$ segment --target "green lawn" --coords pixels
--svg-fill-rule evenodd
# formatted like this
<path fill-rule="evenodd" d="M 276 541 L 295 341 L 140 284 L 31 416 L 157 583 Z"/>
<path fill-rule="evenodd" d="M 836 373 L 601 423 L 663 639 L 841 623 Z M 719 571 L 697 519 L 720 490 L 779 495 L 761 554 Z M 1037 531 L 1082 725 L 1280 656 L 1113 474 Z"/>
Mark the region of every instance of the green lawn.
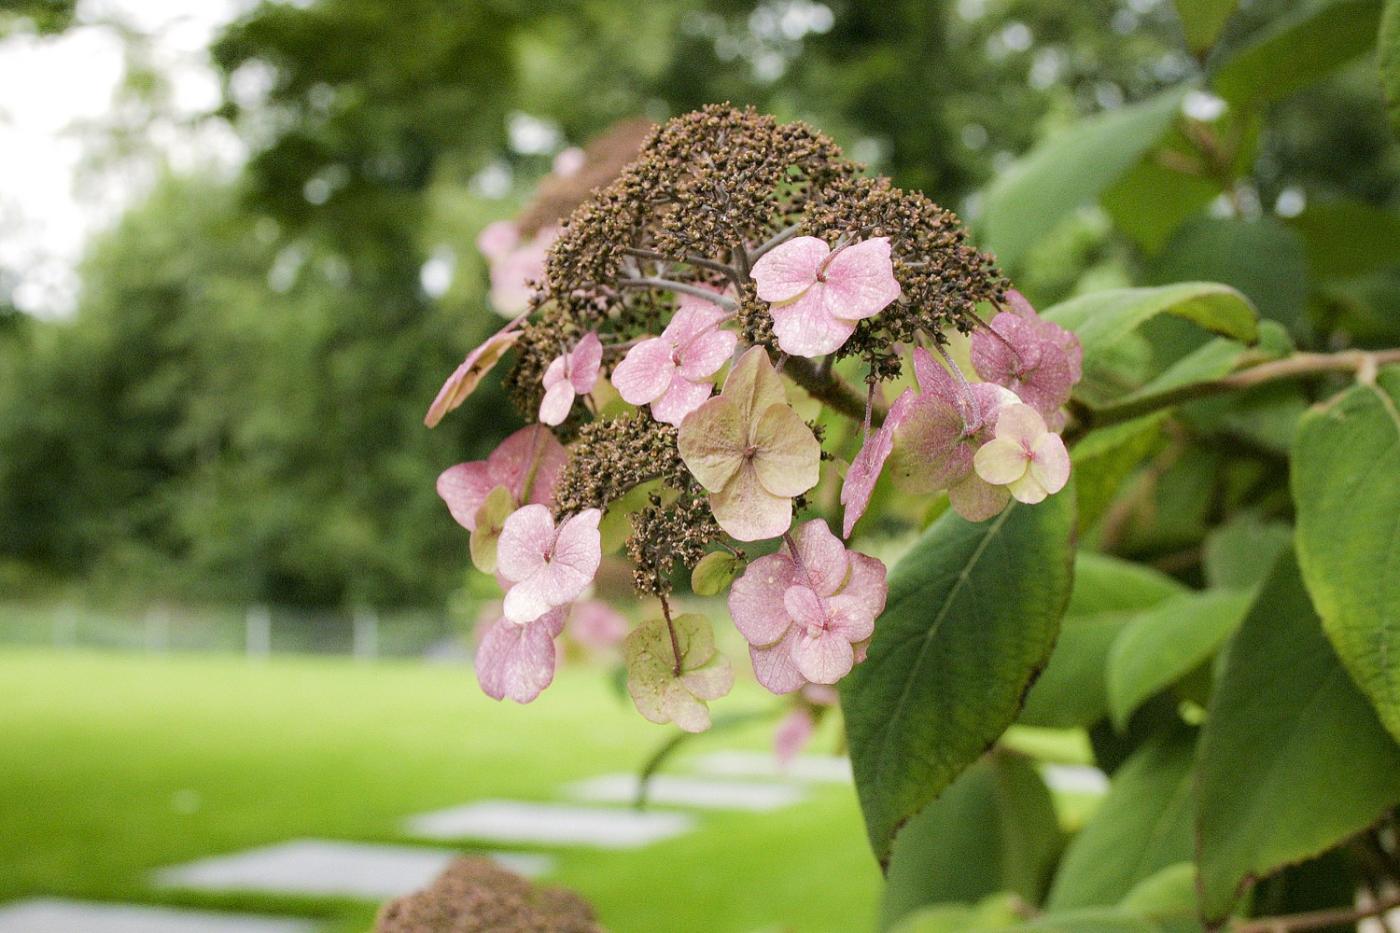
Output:
<path fill-rule="evenodd" d="M 640 719 L 593 670 L 564 671 L 555 685 L 530 707 L 498 704 L 481 695 L 468 669 L 405 663 L 357 664 L 347 660 L 281 658 L 255 665 L 236 657 L 91 654 L 8 649 L 0 654 L 0 901 L 36 894 L 181 903 L 209 907 L 291 911 L 335 920 L 330 929 L 364 930 L 374 910 L 352 902 L 236 896 L 170 895 L 149 890 L 144 880 L 150 868 L 301 836 L 396 841 L 396 825 L 407 814 L 488 797 L 555 799 L 567 781 L 634 768 L 668 732 Z M 766 815 L 706 814 L 699 831 L 634 852 L 562 851 L 553 881 L 575 888 L 593 902 L 607 928 L 616 931 L 858 930 L 868 928 L 875 914 L 880 879 L 866 844 L 852 789 L 826 786 L 801 805 Z M 766 746 L 769 725 L 696 740 L 691 750 Z M 762 708 L 773 702 L 756 688 L 742 686 L 723 704 L 726 711 Z"/>

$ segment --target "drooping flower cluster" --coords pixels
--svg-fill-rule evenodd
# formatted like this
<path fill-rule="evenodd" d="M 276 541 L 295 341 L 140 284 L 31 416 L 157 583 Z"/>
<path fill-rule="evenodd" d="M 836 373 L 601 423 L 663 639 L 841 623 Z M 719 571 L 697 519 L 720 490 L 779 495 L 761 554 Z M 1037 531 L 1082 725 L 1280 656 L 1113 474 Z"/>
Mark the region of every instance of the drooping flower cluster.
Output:
<path fill-rule="evenodd" d="M 565 222 L 522 315 L 468 356 L 431 406 L 429 425 L 460 404 L 495 362 L 512 349 L 519 354 L 507 382 L 529 427 L 511 436 L 485 461 L 449 468 L 438 483 L 454 517 L 472 533 L 471 558 L 506 591 L 501 616 L 488 626 L 477 654 L 478 677 L 487 693 L 527 703 L 554 678 L 559 633 L 594 614 L 583 601 L 621 519 L 631 519 L 626 546 L 638 590 L 661 603 L 625 640 L 629 692 L 644 717 L 695 731 L 709 726 L 708 703 L 728 692 L 734 674 L 703 614 L 671 612 L 676 566 L 696 568 L 694 592 L 722 592 L 760 683 L 799 704 L 785 727 L 785 748 L 804 742 L 833 685 L 863 660 L 886 600 L 886 566 L 846 545 L 887 466 L 897 487 L 913 493 L 948 492 L 953 508 L 971 520 L 988 519 L 1014 498 L 1030 504 L 1058 491 L 1068 481 L 1069 459 L 1056 432 L 1081 364 L 1076 338 L 1039 316 L 967 242 L 957 219 L 924 197 L 863 176 L 828 139 L 799 124 L 782 125 L 752 112 L 713 107 L 669 122 L 650 135 L 637 159 Z M 795 519 L 846 458 L 841 538 L 819 514 Z M 960 372 L 945 349 L 953 334 L 969 335 L 973 373 Z M 911 362 L 915 379 L 886 411 L 881 384 L 900 379 Z M 836 414 L 862 422 L 863 438 L 826 428 Z M 767 540 L 777 551 L 750 560 L 745 549 Z M 978 308 L 1002 309 L 984 323 Z M 864 375 L 864 393 L 847 381 Z"/>

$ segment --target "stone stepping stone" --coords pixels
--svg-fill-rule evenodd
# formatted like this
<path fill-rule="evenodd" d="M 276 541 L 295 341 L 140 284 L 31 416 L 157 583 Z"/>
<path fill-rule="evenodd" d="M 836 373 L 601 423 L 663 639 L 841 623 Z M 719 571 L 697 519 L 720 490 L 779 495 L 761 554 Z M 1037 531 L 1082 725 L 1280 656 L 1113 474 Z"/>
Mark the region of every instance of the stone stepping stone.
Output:
<path fill-rule="evenodd" d="M 498 843 L 582 846 L 610 849 L 634 849 L 687 832 L 694 827 L 694 818 L 687 814 L 662 811 L 649 811 L 503 800 L 488 800 L 411 817 L 404 825 L 405 831 L 413 836 L 437 839 L 473 839 Z"/>
<path fill-rule="evenodd" d="M 710 809 L 766 812 L 801 802 L 806 796 L 804 789 L 789 783 L 719 780 L 703 777 L 687 777 L 671 775 L 654 775 L 648 783 L 647 798 L 649 803 Z M 566 795 L 582 800 L 610 803 L 631 803 L 636 801 L 641 781 L 636 774 L 621 773 L 601 776 L 572 784 L 565 788 Z"/>
<path fill-rule="evenodd" d="M 849 784 L 852 780 L 850 761 L 843 756 L 802 755 L 782 768 L 771 752 L 755 752 L 734 750 L 711 753 L 692 760 L 691 767 L 702 774 L 725 777 L 758 778 L 783 778 L 812 783 Z"/>
<path fill-rule="evenodd" d="M 306 920 L 156 906 L 34 898 L 0 906 L 0 933 L 197 933 L 311 933 L 319 928 L 319 924 Z"/>
<path fill-rule="evenodd" d="M 463 853 L 454 850 L 403 845 L 383 845 L 312 839 L 303 839 L 200 860 L 159 870 L 154 877 L 160 887 L 222 891 L 241 891 L 316 896 L 340 896 L 370 900 L 384 900 L 420 889 L 435 879 L 452 859 Z M 553 861 L 548 855 L 525 853 L 490 853 L 490 857 L 505 868 L 530 878 L 551 869 Z"/>
<path fill-rule="evenodd" d="M 1092 795 L 1102 795 L 1108 791 L 1109 781 L 1104 772 L 1097 767 L 1081 765 L 1047 764 L 1041 767 L 1042 776 L 1047 786 L 1052 790 L 1067 793 L 1078 793 Z"/>

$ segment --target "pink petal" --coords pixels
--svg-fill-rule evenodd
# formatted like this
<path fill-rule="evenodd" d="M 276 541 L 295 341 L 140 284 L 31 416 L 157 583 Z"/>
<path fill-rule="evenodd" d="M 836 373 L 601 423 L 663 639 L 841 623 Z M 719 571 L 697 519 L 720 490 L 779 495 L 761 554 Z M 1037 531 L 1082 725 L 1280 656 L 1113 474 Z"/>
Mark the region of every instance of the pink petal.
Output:
<path fill-rule="evenodd" d="M 789 240 L 770 250 L 753 265 L 751 275 L 756 285 L 758 298 L 770 302 L 791 300 L 817 281 L 817 274 L 830 252 L 829 245 L 816 237 L 802 236 Z"/>
<path fill-rule="evenodd" d="M 1062 440 L 1057 434 L 1045 434 L 1034 445 L 1029 469 L 1032 477 L 1050 494 L 1058 493 L 1067 483 L 1070 472 L 1070 458 Z"/>
<path fill-rule="evenodd" d="M 516 510 L 505 520 L 498 544 L 497 572 L 510 581 L 517 582 L 529 577 L 544 565 L 547 555 L 554 546 L 556 534 L 553 517 L 549 509 L 542 505 L 532 504 Z"/>
<path fill-rule="evenodd" d="M 573 638 L 582 645 L 595 651 L 603 651 L 614 648 L 622 642 L 628 631 L 628 620 L 607 603 L 594 599 L 575 604 L 570 614 L 569 627 Z"/>
<path fill-rule="evenodd" d="M 873 620 L 883 612 L 888 591 L 886 566 L 880 560 L 854 551 L 849 552 L 850 572 L 845 584 L 833 599 L 849 600 L 848 606 L 860 606 L 860 612 L 867 615 Z"/>
<path fill-rule="evenodd" d="M 987 482 L 996 485 L 1008 485 L 1023 477 L 1027 472 L 1028 455 L 1020 443 L 1005 437 L 999 437 L 990 441 L 979 449 L 974 458 L 974 466 L 977 475 Z"/>
<path fill-rule="evenodd" d="M 802 687 L 807 681 L 795 664 L 792 653 L 797 637 L 795 628 L 790 630 L 778 643 L 764 647 L 750 647 L 750 656 L 757 681 L 772 692 L 779 695 L 793 692 Z"/>
<path fill-rule="evenodd" d="M 709 377 L 719 370 L 732 356 L 738 341 L 738 335 L 732 332 L 721 330 L 713 330 L 697 336 L 678 348 L 681 374 L 692 381 L 696 381 Z"/>
<path fill-rule="evenodd" d="M 1028 470 L 1024 475 L 1008 484 L 1007 488 L 1013 498 L 1025 504 L 1036 504 L 1047 498 L 1048 492 Z"/>
<path fill-rule="evenodd" d="M 878 613 L 868 612 L 869 607 L 861 600 L 852 595 L 843 594 L 829 599 L 827 607 L 827 628 L 852 644 L 865 641 L 872 637 Z"/>
<path fill-rule="evenodd" d="M 871 433 L 847 471 L 841 490 L 840 501 L 843 507 L 843 537 L 849 538 L 855 524 L 865 511 L 885 463 L 892 449 L 894 429 L 906 416 L 916 397 L 912 389 L 906 389 L 892 406 L 881 428 Z"/>
<path fill-rule="evenodd" d="M 676 369 L 669 340 L 657 337 L 645 340 L 630 349 L 623 360 L 614 368 L 611 381 L 623 399 L 630 404 L 641 406 L 656 400 L 669 388 Z"/>
<path fill-rule="evenodd" d="M 851 643 L 836 632 L 822 630 L 814 635 L 803 632 L 798 633 L 792 648 L 792 658 L 799 672 L 808 680 L 816 683 L 833 684 L 849 673 L 854 663 L 854 654 Z"/>
<path fill-rule="evenodd" d="M 567 354 L 558 356 L 551 360 L 542 377 L 542 383 L 547 390 L 568 381 L 568 369 L 569 363 Z"/>
<path fill-rule="evenodd" d="M 782 554 L 771 554 L 754 560 L 740 577 L 732 584 L 728 599 L 729 610 L 737 629 L 751 645 L 761 646 L 774 644 L 782 638 L 791 625 L 784 608 L 784 594 L 795 578 L 795 569 L 791 559 Z"/>
<path fill-rule="evenodd" d="M 783 602 L 784 610 L 795 623 L 809 630 L 819 630 L 825 627 L 827 620 L 827 614 L 821 598 L 812 588 L 802 583 L 797 583 L 784 591 Z M 800 572 L 796 578 L 801 579 Z"/>
<path fill-rule="evenodd" d="M 968 521 L 979 522 L 990 518 L 1000 513 L 1010 501 L 1010 494 L 1005 486 L 990 484 L 973 472 L 949 489 L 950 505 L 956 513 Z"/>
<path fill-rule="evenodd" d="M 1028 448 L 1035 444 L 1047 431 L 1044 419 L 1033 407 L 1023 404 L 1014 404 L 1005 407 L 999 411 L 995 432 L 997 438 L 1014 441 Z"/>
<path fill-rule="evenodd" d="M 729 482 L 721 491 L 710 494 L 709 501 L 716 521 L 725 532 L 740 541 L 754 541 L 780 536 L 789 529 L 792 519 L 792 502 L 790 497 L 772 494 L 760 481 L 752 463 L 743 462 Z"/>
<path fill-rule="evenodd" d="M 562 625 L 563 611 L 557 611 L 537 620 L 521 625 L 502 619 L 494 623 L 488 628 L 477 649 L 474 664 L 480 685 L 486 694 L 498 700 L 509 698 L 521 704 L 531 702 L 552 682 L 556 665 L 556 653 L 553 637 L 558 631 L 553 616 Z"/>
<path fill-rule="evenodd" d="M 490 293 L 491 303 L 498 313 L 509 315 L 520 313 L 527 309 L 534 293 L 534 283 L 544 279 L 547 259 L 547 247 L 542 247 L 533 242 L 511 252 L 492 264 L 490 271 L 491 288 Z"/>
<path fill-rule="evenodd" d="M 796 496 L 815 486 L 819 480 L 821 447 L 812 431 L 794 409 L 783 403 L 771 406 L 760 414 L 752 428 L 750 442 L 756 449 L 750 463 L 767 492 L 781 496 Z"/>
<path fill-rule="evenodd" d="M 824 297 L 826 310 L 832 315 L 845 320 L 858 320 L 871 317 L 877 314 L 900 296 L 901 290 L 893 271 L 889 238 L 877 237 L 838 250 L 827 263 L 824 275 L 826 282 Z"/>
<path fill-rule="evenodd" d="M 602 515 L 600 509 L 590 508 L 576 514 L 567 519 L 560 528 L 554 546 L 551 562 L 571 568 L 590 582 L 596 573 L 601 560 L 601 544 L 599 526 Z M 567 597 L 570 601 L 579 594 Z"/>
<path fill-rule="evenodd" d="M 676 426 L 680 425 L 687 415 L 701 407 L 710 396 L 713 390 L 713 384 L 706 382 L 692 382 L 676 374 L 667 392 L 651 404 L 652 415 L 656 420 Z"/>
<path fill-rule="evenodd" d="M 833 352 L 843 346 L 855 329 L 855 321 L 835 317 L 827 310 L 823 293 L 825 286 L 818 283 L 790 304 L 770 306 L 774 333 L 782 350 L 795 356 L 814 357 Z"/>
<path fill-rule="evenodd" d="M 789 712 L 778 725 L 774 735 L 774 752 L 780 768 L 784 768 L 790 764 L 807 744 L 814 732 L 815 724 L 812 714 L 808 709 L 800 707 Z"/>
<path fill-rule="evenodd" d="M 490 261 L 498 261 L 516 247 L 520 238 L 519 229 L 513 221 L 501 220 L 487 225 L 479 234 L 476 240 L 477 249 Z"/>
<path fill-rule="evenodd" d="M 566 450 L 546 427 L 537 424 L 525 427 L 508 436 L 487 458 L 486 463 L 494 485 L 505 485 L 517 501 L 524 504 L 524 500 L 548 505 L 552 500 L 554 487 L 559 474 L 567 463 L 568 455 Z M 529 480 L 530 490 L 524 489 Z"/>
<path fill-rule="evenodd" d="M 841 540 L 832 533 L 823 519 L 813 519 L 803 524 L 796 537 L 797 553 L 801 565 L 795 579 L 809 584 L 820 596 L 831 596 L 845 583 L 850 567 L 850 555 Z"/>
<path fill-rule="evenodd" d="M 568 417 L 576 396 L 574 387 L 569 380 L 565 379 L 556 382 L 548 387 L 540 404 L 539 419 L 541 423 L 552 426 L 560 424 Z"/>
<path fill-rule="evenodd" d="M 662 336 L 674 347 L 683 348 L 699 336 L 713 332 L 731 316 L 731 312 L 711 301 L 691 295 L 682 295 L 679 300 L 678 308 L 671 320 L 662 332 Z M 716 289 L 716 295 L 721 293 Z"/>
<path fill-rule="evenodd" d="M 743 453 L 747 445 L 747 425 L 743 422 L 741 407 L 731 399 L 722 396 L 710 399 L 685 418 L 678 435 L 678 449 L 683 462 L 701 485 L 713 492 L 721 490 L 731 481 L 744 461 Z"/>
<path fill-rule="evenodd" d="M 475 516 L 488 494 L 498 483 L 492 478 L 486 462 L 476 461 L 455 465 L 442 472 L 436 481 L 436 490 L 447 505 L 452 516 L 459 524 L 470 531 L 475 529 Z"/>
<path fill-rule="evenodd" d="M 424 422 L 429 428 L 435 427 L 446 413 L 458 407 L 469 397 L 485 376 L 520 337 L 519 325 L 524 320 L 523 316 L 513 321 L 470 352 L 444 383 L 425 415 Z"/>
<path fill-rule="evenodd" d="M 906 491 L 927 494 L 947 488 L 962 479 L 972 468 L 972 451 L 965 433 L 966 424 L 961 413 L 949 402 L 931 395 L 921 395 L 910 404 L 907 414 L 895 428 L 889 464 L 897 485 Z"/>
<path fill-rule="evenodd" d="M 569 364 L 569 378 L 577 394 L 586 394 L 592 390 L 599 374 L 603 350 L 598 334 L 591 332 L 584 336 L 570 353 Z"/>
<path fill-rule="evenodd" d="M 516 581 L 504 598 L 504 611 L 507 618 L 517 622 L 533 618 L 552 608 L 575 600 L 592 581 L 601 560 L 601 548 L 598 528 L 601 512 L 596 509 L 588 509 L 568 519 L 560 528 L 557 535 L 547 539 L 546 549 L 535 568 L 522 578 L 513 575 L 534 561 L 534 552 L 528 547 L 512 543 L 518 550 L 513 553 L 509 570 L 502 561 L 505 530 L 498 548 L 498 569 L 508 578 Z M 530 518 L 528 530 L 538 537 L 543 526 L 537 518 Z M 508 529 L 512 520 L 522 509 L 506 520 Z M 528 544 L 534 544 L 539 538 L 534 536 Z M 527 509 L 543 508 L 528 505 Z"/>

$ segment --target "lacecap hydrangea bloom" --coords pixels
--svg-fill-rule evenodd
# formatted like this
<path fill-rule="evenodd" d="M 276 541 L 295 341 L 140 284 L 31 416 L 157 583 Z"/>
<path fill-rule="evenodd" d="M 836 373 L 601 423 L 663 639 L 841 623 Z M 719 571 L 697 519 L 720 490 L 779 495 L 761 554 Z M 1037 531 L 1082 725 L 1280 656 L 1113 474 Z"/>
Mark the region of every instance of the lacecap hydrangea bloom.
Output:
<path fill-rule="evenodd" d="M 887 601 L 886 565 L 852 545 L 884 474 L 906 495 L 947 495 L 953 509 L 972 521 L 988 519 L 1012 502 L 1033 503 L 1064 488 L 1070 464 L 1058 432 L 1083 360 L 1075 336 L 1042 318 L 968 241 L 958 219 L 923 196 L 867 176 L 821 133 L 746 111 L 714 106 L 669 122 L 650 133 L 634 160 L 569 215 L 531 287 L 523 315 L 470 354 L 430 409 L 430 424 L 461 402 L 498 358 L 515 355 L 505 386 L 529 426 L 484 461 L 452 467 L 438 485 L 454 517 L 472 532 L 471 559 L 504 590 L 503 610 L 489 622 L 477 654 L 477 674 L 488 695 L 528 703 L 553 680 L 561 632 L 603 619 L 591 594 L 600 566 L 626 558 L 642 603 L 629 634 L 620 615 L 604 619 L 609 645 L 621 638 L 629 693 L 643 717 L 694 731 L 710 726 L 710 705 L 728 692 L 736 673 L 699 595 L 721 595 L 758 681 L 791 704 L 778 743 L 790 754 L 807 740 L 839 681 L 864 659 Z M 958 368 L 947 349 L 952 338 L 971 339 L 969 371 Z M 509 229 L 483 235 L 482 250 L 518 249 Z M 693 593 L 675 593 L 682 569 L 692 570 Z M 823 513 L 839 499 L 841 516 Z"/>

